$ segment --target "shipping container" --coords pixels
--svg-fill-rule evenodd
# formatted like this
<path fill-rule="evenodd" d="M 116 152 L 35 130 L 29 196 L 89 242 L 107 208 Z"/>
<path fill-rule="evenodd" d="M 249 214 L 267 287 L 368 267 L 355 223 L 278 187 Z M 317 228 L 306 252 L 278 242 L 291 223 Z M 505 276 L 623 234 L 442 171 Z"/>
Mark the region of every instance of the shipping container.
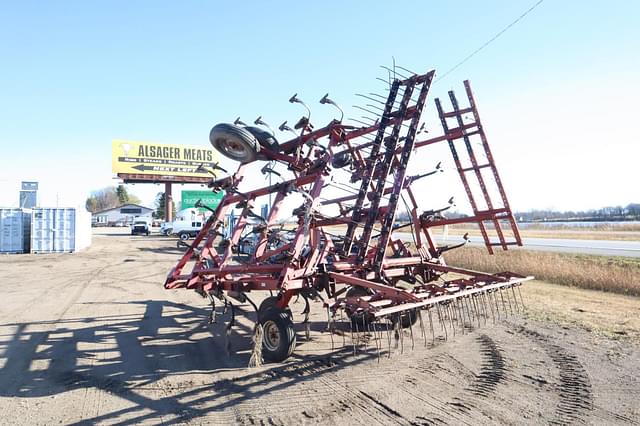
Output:
<path fill-rule="evenodd" d="M 91 217 L 90 213 L 72 208 L 34 208 L 31 222 L 31 240 L 30 249 L 31 253 L 46 253 L 69 252 L 77 251 L 87 247 L 91 244 Z"/>
<path fill-rule="evenodd" d="M 15 208 L 0 208 L 0 253 L 23 253 L 29 251 L 29 235 L 31 214 L 30 210 Z"/>

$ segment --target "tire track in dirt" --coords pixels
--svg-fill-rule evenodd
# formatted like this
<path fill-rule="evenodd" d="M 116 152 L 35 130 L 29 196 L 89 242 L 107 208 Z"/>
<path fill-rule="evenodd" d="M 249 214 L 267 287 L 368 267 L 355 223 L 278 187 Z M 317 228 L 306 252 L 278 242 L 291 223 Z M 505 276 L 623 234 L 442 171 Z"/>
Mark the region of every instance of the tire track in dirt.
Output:
<path fill-rule="evenodd" d="M 418 424 L 406 418 L 376 397 L 373 390 L 362 391 L 359 385 L 372 382 L 368 380 L 348 380 L 335 369 L 344 367 L 321 358 L 270 370 L 261 375 L 259 380 L 277 381 L 271 396 L 258 400 L 244 401 L 234 407 L 238 412 L 237 421 L 242 424 L 290 424 L 302 421 L 323 423 L 351 418 L 353 422 L 363 424 Z M 288 379 L 296 381 L 292 384 L 287 383 Z"/>
<path fill-rule="evenodd" d="M 502 349 L 488 336 L 484 334 L 475 339 L 481 345 L 480 351 L 483 358 L 480 372 L 476 376 L 476 382 L 472 383 L 468 390 L 476 396 L 486 397 L 496 390 L 497 385 L 505 379 L 506 369 L 505 362 Z"/>
<path fill-rule="evenodd" d="M 551 342 L 548 337 L 537 332 L 519 326 L 516 331 L 539 344 L 550 358 L 559 371 L 559 384 L 557 390 L 559 401 L 556 407 L 555 418 L 551 420 L 549 424 L 565 425 L 575 423 L 586 423 L 586 418 L 593 409 L 593 400 L 591 382 L 585 369 L 576 356 L 562 347 Z"/>
<path fill-rule="evenodd" d="M 436 369 L 443 369 L 443 363 L 452 375 L 458 376 L 466 372 L 470 381 L 468 385 L 464 386 L 462 391 L 447 400 L 441 400 L 432 395 L 415 395 L 408 389 L 403 389 L 414 397 L 425 402 L 428 396 L 428 405 L 436 409 L 439 414 L 446 413 L 444 417 L 458 423 L 466 423 L 468 418 L 471 423 L 478 420 L 473 418 L 476 414 L 484 415 L 473 401 L 478 398 L 489 398 L 496 390 L 497 386 L 506 379 L 506 370 L 505 359 L 502 350 L 488 335 L 484 334 L 474 339 L 478 345 L 477 350 L 481 354 L 480 371 L 474 374 L 454 357 L 447 353 L 420 363 L 415 371 L 424 376 L 420 381 L 429 387 L 429 379 L 437 378 Z M 447 422 L 438 416 L 421 416 L 415 419 L 430 424 Z M 445 384 L 449 386 L 454 393 L 460 387 L 456 384 L 441 380 Z M 407 376 L 406 381 L 410 383 L 416 376 Z M 451 366 L 458 366 L 455 371 L 450 369 Z"/>

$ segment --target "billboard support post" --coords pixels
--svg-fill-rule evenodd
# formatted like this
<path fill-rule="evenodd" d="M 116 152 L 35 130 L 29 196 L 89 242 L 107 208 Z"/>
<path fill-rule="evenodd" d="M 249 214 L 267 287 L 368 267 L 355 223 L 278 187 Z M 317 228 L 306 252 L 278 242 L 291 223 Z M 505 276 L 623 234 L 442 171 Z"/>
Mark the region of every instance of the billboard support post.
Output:
<path fill-rule="evenodd" d="M 173 204 L 172 191 L 172 184 L 169 182 L 165 182 L 165 195 L 164 199 L 165 203 L 165 222 L 173 222 L 172 208 Z"/>

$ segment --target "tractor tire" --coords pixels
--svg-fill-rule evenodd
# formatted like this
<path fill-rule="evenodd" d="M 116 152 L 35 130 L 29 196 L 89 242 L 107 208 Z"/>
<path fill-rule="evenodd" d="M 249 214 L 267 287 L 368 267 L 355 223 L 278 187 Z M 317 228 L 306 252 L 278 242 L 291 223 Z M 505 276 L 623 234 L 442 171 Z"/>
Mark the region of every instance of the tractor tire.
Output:
<path fill-rule="evenodd" d="M 261 321 L 267 311 L 274 308 L 277 309 L 276 305 L 278 298 L 275 296 L 270 296 L 263 300 L 259 307 L 257 312 L 258 322 L 262 322 Z M 283 310 L 287 312 L 290 318 L 293 318 L 292 313 L 289 307 L 288 307 Z"/>
<path fill-rule="evenodd" d="M 180 232 L 178 235 L 179 239 L 182 241 L 188 241 L 190 237 L 190 234 L 187 232 Z"/>
<path fill-rule="evenodd" d="M 258 141 L 254 135 L 249 131 L 241 127 L 232 124 L 222 123 L 213 127 L 210 133 L 210 141 L 213 147 L 223 155 L 228 158 L 232 159 L 241 163 L 249 163 L 256 160 L 260 151 L 260 146 Z"/>
<path fill-rule="evenodd" d="M 281 362 L 288 358 L 294 351 L 296 344 L 296 336 L 293 325 L 293 322 L 289 314 L 284 310 L 273 307 L 266 311 L 260 322 L 263 328 L 262 356 L 265 361 L 270 362 Z"/>

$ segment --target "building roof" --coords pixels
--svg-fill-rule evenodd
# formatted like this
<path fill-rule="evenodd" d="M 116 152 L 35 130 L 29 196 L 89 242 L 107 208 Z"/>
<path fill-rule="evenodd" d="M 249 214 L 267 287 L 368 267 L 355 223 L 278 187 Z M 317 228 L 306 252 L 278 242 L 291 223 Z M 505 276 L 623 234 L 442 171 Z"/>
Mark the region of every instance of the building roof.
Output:
<path fill-rule="evenodd" d="M 128 203 L 119 206 L 106 209 L 95 212 L 91 214 L 97 214 L 104 213 L 109 211 L 118 210 L 124 207 L 132 206 L 139 207 L 145 210 L 149 210 L 152 211 L 155 209 L 132 203 Z"/>

